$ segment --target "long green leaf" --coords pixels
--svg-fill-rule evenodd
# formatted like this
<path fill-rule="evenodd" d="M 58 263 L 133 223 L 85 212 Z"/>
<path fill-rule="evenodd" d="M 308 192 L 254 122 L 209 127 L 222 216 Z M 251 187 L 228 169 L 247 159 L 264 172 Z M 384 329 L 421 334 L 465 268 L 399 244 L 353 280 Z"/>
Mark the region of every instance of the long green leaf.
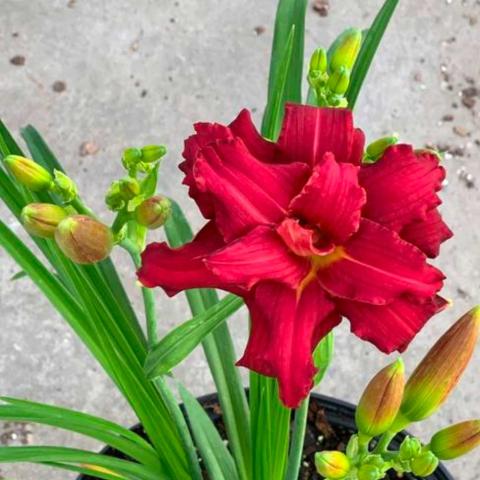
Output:
<path fill-rule="evenodd" d="M 206 412 L 194 397 L 181 385 L 179 387 L 180 395 L 183 401 L 194 437 L 198 448 L 207 468 L 210 478 L 217 480 L 238 480 L 238 475 L 235 464 L 230 453 L 224 444 L 218 432 Z"/>
<path fill-rule="evenodd" d="M 102 443 L 113 447 L 141 463 L 157 468 L 162 472 L 158 457 L 150 444 L 138 435 L 112 422 L 93 416 L 63 408 L 6 397 L 0 397 L 1 401 L 8 403 L 7 405 L 0 405 L 0 417 L 4 420 L 26 422 L 33 422 L 48 425 L 82 434 L 98 440 Z"/>
<path fill-rule="evenodd" d="M 367 33 L 352 71 L 349 88 L 346 95 L 349 108 L 353 110 L 362 86 L 381 40 L 392 16 L 398 4 L 399 0 L 386 0 L 383 6 L 378 13 Z"/>
<path fill-rule="evenodd" d="M 233 342 L 226 322 L 222 322 L 212 333 L 203 340 L 202 344 L 217 390 L 225 424 L 230 447 L 233 453 L 241 480 L 250 480 L 252 476 L 252 456 L 250 418 L 250 413 L 245 393 L 238 369 L 235 365 L 236 357 Z M 172 214 L 165 227 L 169 244 L 173 247 L 178 247 L 192 240 L 193 234 L 189 224 L 180 208 L 176 203 L 172 201 Z M 193 315 L 200 315 L 219 301 L 217 293 L 212 289 L 195 289 L 185 292 Z"/>
<path fill-rule="evenodd" d="M 264 136 L 272 140 L 276 139 L 280 130 L 283 117 L 285 102 L 285 92 L 287 85 L 288 75 L 292 57 L 295 34 L 295 27 L 293 24 L 286 43 L 284 52 L 278 69 L 278 73 L 275 78 L 276 82 L 268 102 L 263 119 L 264 128 L 262 128 Z"/>
<path fill-rule="evenodd" d="M 287 101 L 298 103 L 302 102 L 303 61 L 304 63 L 304 40 L 305 18 L 307 4 L 307 0 L 280 0 L 277 9 L 272 49 L 268 87 L 268 101 L 263 123 L 262 128 L 264 132 L 267 124 L 273 116 L 269 113 L 269 109 L 273 108 L 273 99 L 277 96 L 278 90 L 280 84 L 278 78 L 283 75 L 281 71 L 284 65 L 286 48 L 293 26 L 295 31 L 292 50 L 291 61 L 288 67 L 288 71 L 285 86 L 282 93 L 282 105 L 280 118 L 275 119 L 275 122 L 281 122 L 283 115 L 283 106 Z M 268 123 L 268 130 L 275 131 L 275 127 Z"/>
<path fill-rule="evenodd" d="M 243 305 L 243 301 L 234 295 L 230 294 L 202 314 L 198 315 L 169 332 L 148 354 L 145 364 L 145 370 L 147 377 L 151 379 L 167 373 L 189 355 L 203 340 L 210 333 Z"/>
<path fill-rule="evenodd" d="M 60 447 L 42 446 L 29 446 L 25 447 L 0 447 L 0 463 L 30 462 L 39 463 L 50 462 L 63 463 L 67 463 L 79 465 L 89 465 L 106 469 L 132 480 L 168 480 L 166 476 L 162 475 L 146 466 L 112 457 L 83 450 Z"/>

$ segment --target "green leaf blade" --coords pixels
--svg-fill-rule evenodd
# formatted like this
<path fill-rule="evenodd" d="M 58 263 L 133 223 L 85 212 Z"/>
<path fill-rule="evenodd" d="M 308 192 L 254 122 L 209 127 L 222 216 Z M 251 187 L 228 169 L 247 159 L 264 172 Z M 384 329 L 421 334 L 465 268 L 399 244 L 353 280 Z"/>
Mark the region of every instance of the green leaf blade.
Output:
<path fill-rule="evenodd" d="M 356 62 L 352 71 L 349 88 L 346 95 L 349 108 L 353 110 L 362 86 L 374 57 L 391 18 L 400 0 L 386 0 L 366 34 Z"/>
<path fill-rule="evenodd" d="M 145 371 L 148 378 L 153 379 L 168 372 L 190 354 L 204 339 L 209 334 L 237 310 L 243 305 L 243 300 L 231 294 L 226 297 L 203 313 L 198 315 L 169 332 L 148 354 L 145 364 Z"/>

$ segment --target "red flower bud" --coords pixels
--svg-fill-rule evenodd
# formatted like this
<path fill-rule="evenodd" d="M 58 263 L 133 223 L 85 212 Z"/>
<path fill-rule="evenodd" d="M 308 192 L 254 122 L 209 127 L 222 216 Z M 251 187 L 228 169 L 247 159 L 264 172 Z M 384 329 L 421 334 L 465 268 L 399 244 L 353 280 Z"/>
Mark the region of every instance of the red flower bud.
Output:
<path fill-rule="evenodd" d="M 58 245 L 65 255 L 73 261 L 80 264 L 89 264 L 98 262 L 109 256 L 113 246 L 113 236 L 110 228 L 96 220 L 88 216 L 82 215 L 75 215 L 66 218 L 59 224 L 55 232 L 55 239 Z"/>
<path fill-rule="evenodd" d="M 441 460 L 450 460 L 464 455 L 475 448 L 480 445 L 480 420 L 470 420 L 446 428 L 436 433 L 432 438 L 430 444 L 431 451 Z"/>
<path fill-rule="evenodd" d="M 404 363 L 399 357 L 395 362 L 380 371 L 370 382 L 366 388 L 361 398 L 356 411 L 355 419 L 359 432 L 369 437 L 373 437 L 381 434 L 387 431 L 392 424 L 399 410 L 402 400 L 405 383 L 404 370 Z"/>
<path fill-rule="evenodd" d="M 438 341 L 428 353 L 413 373 L 406 384 L 404 396 L 401 408 L 401 416 L 409 422 L 423 420 L 437 410 L 457 384 L 471 357 L 479 334 L 480 324 L 480 307 L 475 307 L 458 320 Z"/>
<path fill-rule="evenodd" d="M 136 219 L 138 223 L 150 229 L 156 229 L 163 225 L 170 215 L 171 213 L 171 203 L 169 199 L 161 196 L 154 196 L 141 203 L 137 208 L 135 212 Z"/>
<path fill-rule="evenodd" d="M 33 203 L 24 207 L 21 213 L 21 220 L 26 230 L 33 235 L 45 238 L 53 238 L 57 227 L 60 222 L 67 217 L 67 212 L 61 207 L 56 205 L 43 203 Z"/>

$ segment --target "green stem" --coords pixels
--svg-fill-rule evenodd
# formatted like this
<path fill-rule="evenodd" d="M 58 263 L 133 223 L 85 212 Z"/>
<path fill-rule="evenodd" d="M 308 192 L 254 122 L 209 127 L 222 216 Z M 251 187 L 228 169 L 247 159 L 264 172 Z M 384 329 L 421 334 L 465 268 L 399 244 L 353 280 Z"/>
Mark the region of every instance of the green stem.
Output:
<path fill-rule="evenodd" d="M 288 464 L 285 480 L 297 480 L 299 475 L 303 451 L 306 427 L 309 405 L 310 396 L 308 396 L 302 403 L 298 409 L 296 409 L 295 414 Z"/>
<path fill-rule="evenodd" d="M 378 454 L 382 454 L 386 452 L 389 445 L 392 440 L 395 436 L 397 432 L 392 432 L 388 431 L 381 436 L 379 441 L 377 445 L 373 451 L 373 453 Z"/>
<path fill-rule="evenodd" d="M 149 349 L 153 348 L 158 342 L 158 332 L 157 330 L 158 324 L 156 316 L 155 301 L 154 295 L 151 289 L 143 287 L 141 288 L 145 311 L 147 338 Z M 121 242 L 120 246 L 124 248 L 130 255 L 136 268 L 141 267 L 141 256 L 138 248 L 134 243 L 127 239 L 125 239 Z"/>
<path fill-rule="evenodd" d="M 81 197 L 77 197 L 69 204 L 76 209 L 79 214 L 91 216 L 91 217 L 96 218 L 96 216 L 94 212 L 88 207 L 84 204 L 84 202 L 79 198 Z"/>

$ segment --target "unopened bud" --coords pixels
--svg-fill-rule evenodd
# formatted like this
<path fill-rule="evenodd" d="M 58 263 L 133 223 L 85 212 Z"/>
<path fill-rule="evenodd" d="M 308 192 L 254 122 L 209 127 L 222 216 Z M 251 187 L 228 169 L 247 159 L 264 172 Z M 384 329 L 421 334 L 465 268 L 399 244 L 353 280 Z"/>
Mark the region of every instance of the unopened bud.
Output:
<path fill-rule="evenodd" d="M 128 170 L 135 166 L 138 163 L 142 161 L 142 153 L 140 149 L 138 148 L 128 148 L 124 150 L 122 157 L 122 163 L 124 167 Z"/>
<path fill-rule="evenodd" d="M 33 235 L 45 238 L 53 238 L 56 228 L 61 221 L 67 217 L 67 212 L 61 207 L 53 204 L 39 203 L 33 203 L 24 207 L 21 213 L 21 220 L 26 230 L 32 235 Z"/>
<path fill-rule="evenodd" d="M 420 455 L 422 447 L 421 443 L 418 439 L 413 437 L 407 436 L 403 441 L 401 445 L 400 444 L 399 455 L 400 459 L 405 461 L 410 460 Z"/>
<path fill-rule="evenodd" d="M 378 480 L 382 478 L 383 476 L 380 469 L 373 465 L 367 464 L 366 465 L 362 465 L 358 470 L 357 475 L 358 480 Z"/>
<path fill-rule="evenodd" d="M 430 451 L 427 451 L 414 458 L 411 464 L 411 469 L 413 474 L 417 476 L 424 477 L 431 475 L 435 471 L 438 466 L 439 462 L 438 458 Z"/>
<path fill-rule="evenodd" d="M 73 201 L 78 195 L 78 190 L 76 185 L 74 181 L 69 177 L 62 172 L 58 170 L 54 170 L 54 180 L 53 189 L 55 193 L 62 197 L 63 201 L 68 203 Z"/>
<path fill-rule="evenodd" d="M 350 469 L 350 462 L 347 456 L 341 452 L 337 451 L 324 451 L 315 454 L 315 465 L 318 472 L 325 477 L 336 480 L 339 479 L 343 479 L 348 473 Z"/>
<path fill-rule="evenodd" d="M 464 455 L 480 445 L 480 420 L 470 420 L 446 428 L 436 433 L 432 438 L 430 444 L 431 451 L 441 460 L 450 460 Z"/>
<path fill-rule="evenodd" d="M 457 384 L 473 353 L 480 329 L 480 307 L 475 307 L 458 320 L 436 343 L 417 367 L 407 382 L 400 413 L 403 418 L 410 422 L 423 420 L 437 410 Z"/>
<path fill-rule="evenodd" d="M 29 189 L 36 192 L 50 188 L 53 179 L 51 174 L 43 167 L 31 159 L 16 155 L 7 155 L 4 160 L 6 166 L 18 182 Z"/>
<path fill-rule="evenodd" d="M 381 157 L 387 148 L 397 143 L 398 141 L 398 136 L 394 134 L 394 135 L 383 137 L 375 141 L 368 145 L 366 150 L 367 158 L 370 162 L 375 161 Z"/>
<path fill-rule="evenodd" d="M 68 258 L 77 263 L 82 264 L 89 264 L 98 262 L 109 256 L 113 246 L 113 236 L 110 228 L 98 221 L 88 216 L 82 215 L 74 215 L 64 219 L 58 226 L 55 232 L 55 239 L 59 247 Z"/>
<path fill-rule="evenodd" d="M 361 47 L 362 37 L 361 29 L 351 28 L 341 34 L 334 43 L 330 59 L 330 71 L 335 71 L 343 67 L 351 70 L 353 67 Z"/>
<path fill-rule="evenodd" d="M 336 95 L 340 95 L 340 96 L 345 94 L 348 88 L 350 80 L 350 76 L 348 71 L 345 67 L 341 67 L 334 71 L 330 76 L 328 80 L 327 86 L 330 91 Z"/>
<path fill-rule="evenodd" d="M 162 226 L 171 214 L 171 203 L 168 198 L 160 196 L 154 196 L 142 202 L 137 208 L 135 212 L 135 216 L 138 223 L 150 229 L 155 229 Z"/>
<path fill-rule="evenodd" d="M 395 362 L 380 371 L 370 382 L 366 388 L 361 398 L 356 410 L 355 419 L 359 432 L 368 437 L 373 437 L 382 434 L 388 430 L 397 416 L 402 400 L 405 383 L 404 370 L 404 363 L 399 357 Z"/>
<path fill-rule="evenodd" d="M 318 72 L 317 74 L 325 73 L 327 69 L 327 54 L 324 48 L 317 48 L 312 55 L 309 66 L 309 72 L 313 73 Z"/>
<path fill-rule="evenodd" d="M 140 194 L 140 186 L 139 182 L 135 179 L 128 176 L 123 178 L 118 181 L 119 192 L 121 196 L 124 200 L 130 200 L 136 196 Z"/>
<path fill-rule="evenodd" d="M 157 161 L 165 155 L 167 151 L 165 146 L 161 145 L 149 145 L 141 148 L 142 160 L 143 162 L 150 163 Z"/>

